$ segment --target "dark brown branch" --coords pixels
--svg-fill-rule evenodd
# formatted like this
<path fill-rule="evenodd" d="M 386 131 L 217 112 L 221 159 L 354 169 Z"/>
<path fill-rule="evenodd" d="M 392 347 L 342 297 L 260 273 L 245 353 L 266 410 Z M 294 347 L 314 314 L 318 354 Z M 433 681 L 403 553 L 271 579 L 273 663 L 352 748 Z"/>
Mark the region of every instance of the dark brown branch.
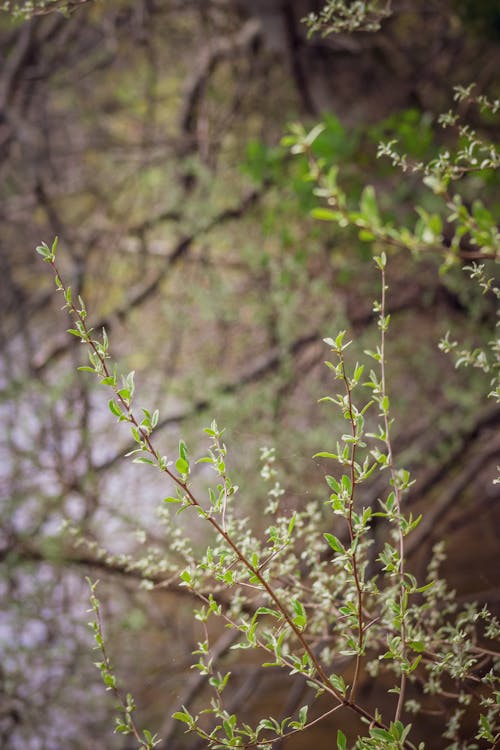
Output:
<path fill-rule="evenodd" d="M 187 84 L 184 102 L 180 118 L 181 131 L 192 137 L 196 131 L 196 126 L 199 107 L 211 76 L 220 62 L 246 50 L 256 41 L 260 33 L 260 23 L 254 20 L 246 22 L 240 30 L 233 38 L 218 40 L 210 45 L 202 54 L 197 70 Z"/>
<path fill-rule="evenodd" d="M 302 35 L 298 30 L 298 26 L 294 11 L 295 3 L 289 0 L 283 3 L 282 13 L 287 37 L 291 70 L 305 111 L 311 115 L 318 115 L 318 109 L 311 94 L 307 72 L 304 68 L 302 57 L 303 45 Z"/>
<path fill-rule="evenodd" d="M 35 23 L 30 23 L 23 26 L 20 31 L 16 44 L 4 64 L 0 86 L 0 112 L 3 113 L 10 103 L 15 89 L 16 82 L 20 75 L 31 53 L 33 40 L 36 27 Z"/>
<path fill-rule="evenodd" d="M 448 473 L 464 454 L 467 453 L 482 431 L 491 428 L 497 428 L 500 423 L 500 405 L 486 406 L 478 415 L 477 419 L 466 429 L 461 433 L 459 429 L 454 432 L 454 437 L 459 439 L 457 445 L 448 455 L 445 460 L 430 468 L 424 475 L 419 477 L 417 482 L 408 492 L 405 499 L 405 505 L 415 502 L 426 496 L 430 491 L 442 481 L 443 477 L 448 478 Z M 429 445 L 427 436 L 423 436 L 426 441 L 426 449 L 432 451 L 432 446 Z"/>
<path fill-rule="evenodd" d="M 458 501 L 462 493 L 470 486 L 474 486 L 474 481 L 480 474 L 485 465 L 500 454 L 500 443 L 498 439 L 493 441 L 489 440 L 487 445 L 481 445 L 477 454 L 469 458 L 467 464 L 454 480 L 447 479 L 447 483 L 440 493 L 438 499 L 428 511 L 418 527 L 408 539 L 406 546 L 406 554 L 408 558 L 423 546 L 428 537 L 433 537 L 437 526 Z M 500 489 L 496 491 L 500 498 Z"/>

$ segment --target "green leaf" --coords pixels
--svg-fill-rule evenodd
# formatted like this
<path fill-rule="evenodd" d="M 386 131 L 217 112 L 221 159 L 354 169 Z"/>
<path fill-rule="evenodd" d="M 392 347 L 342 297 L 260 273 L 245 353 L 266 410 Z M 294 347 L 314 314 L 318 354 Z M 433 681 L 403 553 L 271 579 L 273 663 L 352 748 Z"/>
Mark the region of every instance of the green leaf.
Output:
<path fill-rule="evenodd" d="M 329 678 L 330 681 L 337 691 L 343 695 L 345 695 L 347 688 L 344 680 L 342 676 L 335 674 L 331 674 Z"/>
<path fill-rule="evenodd" d="M 111 674 L 108 673 L 103 675 L 103 680 L 106 686 L 110 688 L 115 688 L 116 686 L 116 682 L 115 677 Z"/>
<path fill-rule="evenodd" d="M 144 464 L 155 465 L 155 461 L 150 458 L 140 456 L 133 459 L 133 463 Z"/>
<path fill-rule="evenodd" d="M 328 485 L 333 491 L 337 493 L 341 492 L 341 486 L 339 482 L 333 477 L 329 475 L 325 475 L 325 479 Z"/>
<path fill-rule="evenodd" d="M 254 617 L 257 617 L 258 615 L 265 614 L 270 615 L 279 619 L 282 617 L 280 613 L 276 610 L 266 607 L 259 607 L 256 611 Z"/>
<path fill-rule="evenodd" d="M 369 224 L 376 227 L 380 225 L 380 218 L 374 189 L 372 185 L 367 185 L 364 189 L 361 196 L 360 205 L 361 211 L 366 219 L 368 220 Z"/>
<path fill-rule="evenodd" d="M 192 717 L 187 713 L 179 711 L 180 712 L 175 712 L 172 716 L 172 718 L 185 723 L 189 725 L 191 725 L 193 721 Z"/>
<path fill-rule="evenodd" d="M 43 259 L 46 262 L 52 263 L 55 259 L 55 253 L 57 248 L 58 240 L 57 236 L 54 240 L 51 249 L 44 241 L 40 245 L 36 247 L 36 251 Z M 58 285 L 60 287 L 60 279 Z"/>
<path fill-rule="evenodd" d="M 331 548 L 336 552 L 341 554 L 345 554 L 345 549 L 339 539 L 335 536 L 329 533 L 324 533 L 324 537 Z"/>
<path fill-rule="evenodd" d="M 180 474 L 184 475 L 188 474 L 189 470 L 189 465 L 187 461 L 183 458 L 178 458 L 175 464 L 176 468 L 179 473 Z"/>
<path fill-rule="evenodd" d="M 323 123 L 319 123 L 308 133 L 304 139 L 304 143 L 310 146 L 325 129 L 327 127 Z"/>
<path fill-rule="evenodd" d="M 370 729 L 370 736 L 373 738 L 388 740 L 393 742 L 394 740 L 393 736 L 387 731 L 383 729 L 375 727 Z"/>
<path fill-rule="evenodd" d="M 364 366 L 362 365 L 357 364 L 354 372 L 353 379 L 357 382 L 361 377 L 364 371 Z"/>
<path fill-rule="evenodd" d="M 185 442 L 181 439 L 179 442 L 179 456 L 187 462 L 187 448 Z"/>
<path fill-rule="evenodd" d="M 43 244 L 36 247 L 36 252 L 41 255 L 44 260 L 46 260 L 50 254 L 50 250 L 47 245 L 44 242 Z"/>
<path fill-rule="evenodd" d="M 431 581 L 431 582 L 422 586 L 417 588 L 416 590 L 418 593 L 422 593 L 430 589 L 435 585 L 435 581 Z"/>
<path fill-rule="evenodd" d="M 420 654 L 419 654 L 411 664 L 407 670 L 408 674 L 412 673 L 418 666 L 424 655 Z"/>
<path fill-rule="evenodd" d="M 312 219 L 313 218 L 324 221 L 329 221 L 333 222 L 337 220 L 339 216 L 339 212 L 330 210 L 330 209 L 319 207 L 313 209 L 311 212 Z"/>
<path fill-rule="evenodd" d="M 343 342 L 346 332 L 347 331 L 343 330 L 338 333 L 335 339 L 335 344 L 336 348 L 341 349 L 343 344 Z"/>
<path fill-rule="evenodd" d="M 365 229 L 361 229 L 358 234 L 360 240 L 366 242 L 371 242 L 375 240 L 376 238 L 374 234 Z"/>
<path fill-rule="evenodd" d="M 346 750 L 347 746 L 347 742 L 346 737 L 342 730 L 338 729 L 337 732 L 337 749 L 340 750 Z"/>
<path fill-rule="evenodd" d="M 299 711 L 299 722 L 303 725 L 306 723 L 309 705 L 304 705 Z"/>
<path fill-rule="evenodd" d="M 276 731 L 276 727 L 274 723 L 269 719 L 262 719 L 259 723 L 258 728 L 257 726 L 257 731 L 259 731 L 259 729 L 267 729 L 272 731 Z"/>
<path fill-rule="evenodd" d="M 112 398 L 108 403 L 108 406 L 112 414 L 118 417 L 122 416 L 122 412 L 121 410 L 117 404 Z"/>

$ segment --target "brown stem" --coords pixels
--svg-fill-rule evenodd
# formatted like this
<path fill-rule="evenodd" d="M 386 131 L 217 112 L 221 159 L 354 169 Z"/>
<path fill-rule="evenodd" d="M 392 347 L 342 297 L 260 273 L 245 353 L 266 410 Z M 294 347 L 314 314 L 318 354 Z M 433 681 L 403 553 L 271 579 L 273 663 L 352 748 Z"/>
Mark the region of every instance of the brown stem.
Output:
<path fill-rule="evenodd" d="M 350 695 L 350 699 L 354 702 L 359 676 L 363 642 L 363 633 L 364 629 L 363 616 L 363 594 L 360 580 L 356 550 L 353 550 L 352 555 L 353 574 L 357 593 L 358 639 L 358 652 L 356 656 L 355 670 Z M 356 485 L 356 474 L 355 467 L 356 449 L 357 445 L 355 441 L 352 445 L 352 449 L 350 461 L 350 469 L 351 489 L 349 501 L 348 527 L 351 545 L 353 545 L 355 538 L 353 526 L 353 518 L 354 500 Z M 340 349 L 339 354 L 342 370 L 342 378 L 344 382 L 348 401 L 349 415 L 352 437 L 356 442 L 357 436 L 357 425 L 354 418 L 351 387 L 346 373 L 344 360 Z"/>
<path fill-rule="evenodd" d="M 406 659 L 406 630 L 404 606 L 405 589 L 404 585 L 405 567 L 405 560 L 404 537 L 400 522 L 401 508 L 401 493 L 394 463 L 392 447 L 390 436 L 390 427 L 387 409 L 383 409 L 383 416 L 385 435 L 385 442 L 387 450 L 387 463 L 391 476 L 393 486 L 398 519 L 399 563 L 401 622 L 401 640 L 402 658 Z M 385 321 L 386 295 L 387 287 L 384 267 L 382 265 L 381 270 L 382 287 L 380 317 L 381 323 L 381 344 L 380 348 L 381 356 L 380 360 L 381 378 L 381 398 L 386 397 L 385 348 L 385 336 L 386 326 Z M 395 716 L 395 721 L 399 721 L 403 710 L 407 677 L 406 672 L 402 669 L 399 693 Z"/>

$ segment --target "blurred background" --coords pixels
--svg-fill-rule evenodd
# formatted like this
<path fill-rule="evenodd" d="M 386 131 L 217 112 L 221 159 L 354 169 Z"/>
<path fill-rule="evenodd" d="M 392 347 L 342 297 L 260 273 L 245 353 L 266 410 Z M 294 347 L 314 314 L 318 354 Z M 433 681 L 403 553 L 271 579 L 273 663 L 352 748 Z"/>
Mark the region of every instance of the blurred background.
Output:
<path fill-rule="evenodd" d="M 86 577 L 99 578 L 106 636 L 119 679 L 135 696 L 142 723 L 159 732 L 169 750 L 199 746 L 169 719 L 182 703 L 196 705 L 204 688 L 192 677 L 190 653 L 200 636 L 191 614 L 193 603 L 178 587 L 164 558 L 182 559 L 184 516 L 167 522 L 155 509 L 170 489 L 146 466 L 130 465 L 122 456 L 130 449 L 128 431 L 117 427 L 107 408 L 107 396 L 90 375 L 75 370 L 86 361 L 82 346 L 64 331 L 70 325 L 50 274 L 33 251 L 36 244 L 59 237 L 59 265 L 74 291 L 84 296 L 94 327 L 105 326 L 121 370 L 135 370 L 139 406 L 160 409 L 160 443 L 165 454 L 175 453 L 181 433 L 195 457 L 204 451 L 203 429 L 213 419 L 225 427 L 231 470 L 255 529 L 265 528 L 266 490 L 259 475 L 260 447 L 273 446 L 288 508 L 325 495 L 326 462 L 311 455 L 334 445 L 340 424 L 317 400 L 332 390 L 322 338 L 348 329 L 354 362 L 375 340 L 372 302 L 379 292 L 370 249 L 354 233 L 312 220 L 310 210 L 319 203 L 302 162 L 279 144 L 289 122 L 324 123 L 315 152 L 339 167 L 341 184 L 354 201 L 367 183 L 375 186 L 384 215 L 414 225 L 414 203 L 434 200 L 417 176 L 404 176 L 376 157 L 378 141 L 395 137 L 415 159 L 430 159 L 450 135 L 436 126 L 437 115 L 451 108 L 453 85 L 476 82 L 478 93 L 498 94 L 500 15 L 496 1 L 397 0 L 379 32 L 309 38 L 301 18 L 322 5 L 311 0 L 109 0 L 71 3 L 72 13 L 40 13 L 25 21 L 5 11 L 0 14 L 0 419 L 0 562 L 0 746 L 14 750 L 107 750 L 134 747 L 112 732 L 114 705 L 93 664 Z M 457 267 L 439 275 L 445 247 L 422 258 L 389 251 L 390 381 L 397 457 L 418 479 L 407 497 L 415 514 L 426 509 L 430 519 L 411 550 L 410 565 L 420 574 L 437 539 L 447 540 L 446 572 L 461 602 L 478 599 L 498 607 L 498 490 L 490 484 L 499 453 L 500 409 L 487 401 L 484 373 L 458 370 L 436 344 L 449 328 L 471 347 L 491 339 L 496 312 Z M 251 658 L 231 666 L 240 686 L 232 701 L 257 717 L 266 701 L 288 713 L 302 698 L 277 672 L 263 686 Z M 498 178 L 473 176 L 465 180 L 465 196 L 498 197 Z M 482 119 L 465 105 L 461 115 L 492 141 L 498 133 L 498 119 Z M 331 738 L 321 729 L 286 747 L 330 747 Z M 376 482 L 364 490 L 369 500 L 377 497 Z M 220 640 L 221 655 L 231 645 Z"/>

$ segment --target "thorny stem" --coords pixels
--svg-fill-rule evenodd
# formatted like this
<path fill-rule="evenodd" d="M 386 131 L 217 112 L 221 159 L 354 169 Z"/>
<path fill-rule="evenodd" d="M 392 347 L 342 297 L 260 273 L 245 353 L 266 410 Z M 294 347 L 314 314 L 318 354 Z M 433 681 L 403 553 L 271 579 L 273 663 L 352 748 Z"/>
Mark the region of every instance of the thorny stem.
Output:
<path fill-rule="evenodd" d="M 401 627 L 400 625 L 402 660 L 406 659 L 405 594 L 404 578 L 405 574 L 404 537 L 400 522 L 401 510 L 401 492 L 394 462 L 390 432 L 390 423 L 387 409 L 383 409 L 383 416 L 385 435 L 385 442 L 387 450 L 387 464 L 390 472 L 394 490 L 395 504 L 398 516 L 399 569 L 400 589 Z M 384 266 L 380 266 L 382 286 L 380 316 L 381 343 L 380 348 L 381 394 L 382 399 L 386 396 L 385 335 L 387 326 L 385 320 L 386 298 L 387 287 Z M 398 701 L 395 716 L 395 721 L 400 720 L 404 704 L 407 677 L 406 672 L 402 668 Z"/>
<path fill-rule="evenodd" d="M 112 385 L 116 398 L 123 408 L 125 418 L 140 434 L 145 450 L 155 459 L 156 464 L 183 493 L 191 506 L 201 511 L 202 515 L 225 541 L 246 568 L 259 582 L 263 589 L 274 603 L 306 653 L 318 676 L 322 687 L 336 699 L 340 707 L 345 706 L 369 722 L 371 726 L 387 729 L 385 724 L 354 701 L 352 697 L 347 698 L 334 688 L 322 665 L 300 629 L 294 622 L 287 608 L 281 601 L 258 568 L 254 567 L 220 524 L 206 512 L 189 487 L 187 481 L 175 476 L 168 467 L 159 465 L 159 454 L 154 447 L 149 433 L 142 429 L 130 406 L 130 401 L 120 395 L 118 386 Z M 89 346 L 100 365 L 96 370 L 96 374 L 109 378 L 113 377 L 105 360 L 110 355 L 105 355 L 92 337 L 86 322 L 86 314 L 76 308 L 72 302 L 67 302 L 66 306 L 75 319 L 79 321 L 83 333 L 81 340 Z M 55 275 L 57 288 L 67 296 L 67 289 L 58 270 L 53 256 L 47 259 L 51 266 Z M 413 750 L 413 744 L 406 740 L 403 747 L 409 750 Z"/>

